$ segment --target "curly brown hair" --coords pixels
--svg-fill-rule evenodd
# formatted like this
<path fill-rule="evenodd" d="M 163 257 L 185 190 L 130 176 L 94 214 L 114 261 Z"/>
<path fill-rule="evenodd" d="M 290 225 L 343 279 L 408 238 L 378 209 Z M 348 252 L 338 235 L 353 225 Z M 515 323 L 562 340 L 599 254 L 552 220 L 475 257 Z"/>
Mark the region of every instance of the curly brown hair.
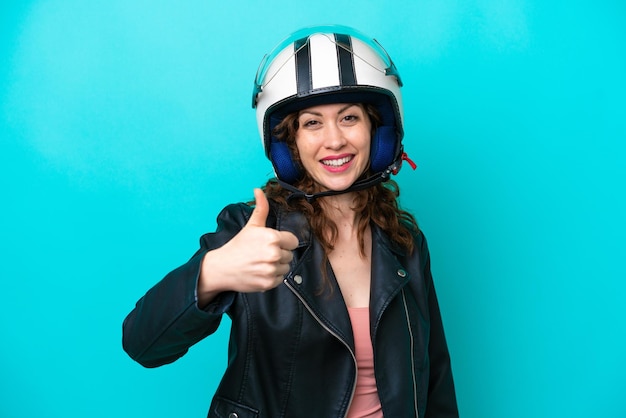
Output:
<path fill-rule="evenodd" d="M 358 237 L 360 253 L 365 257 L 365 233 L 371 221 L 388 235 L 392 241 L 410 253 L 414 250 L 414 236 L 419 230 L 416 220 L 412 214 L 400 208 L 398 202 L 400 191 L 396 182 L 388 179 L 386 182 L 355 192 L 354 206 L 352 209 L 359 214 L 358 221 Z M 328 259 L 327 255 L 333 250 L 338 234 L 337 224 L 326 215 L 318 199 L 309 202 L 305 199 L 288 199 L 291 192 L 282 187 L 275 179 L 270 179 L 263 188 L 268 198 L 273 200 L 287 211 L 298 211 L 304 214 L 310 225 L 313 233 L 324 249 L 326 256 L 322 261 L 324 267 Z M 286 142 L 291 152 L 295 164 L 300 166 L 300 159 L 295 140 L 297 131 L 299 127 L 298 120 L 299 113 L 295 112 L 286 116 L 276 127 L 273 132 L 278 139 Z M 321 191 L 320 187 L 307 172 L 303 170 L 304 176 L 293 185 L 306 193 L 315 193 Z M 371 104 L 359 104 L 370 118 L 373 133 L 380 124 L 381 120 L 377 109 Z M 322 268 L 325 287 L 329 284 L 325 268 Z M 366 178 L 372 174 L 368 169 L 360 178 Z"/>

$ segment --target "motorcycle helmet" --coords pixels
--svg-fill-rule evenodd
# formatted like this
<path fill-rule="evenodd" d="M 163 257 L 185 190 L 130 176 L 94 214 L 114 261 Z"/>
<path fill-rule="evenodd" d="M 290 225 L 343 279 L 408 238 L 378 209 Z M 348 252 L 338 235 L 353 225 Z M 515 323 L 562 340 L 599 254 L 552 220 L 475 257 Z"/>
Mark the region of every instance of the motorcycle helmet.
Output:
<path fill-rule="evenodd" d="M 269 54 L 263 58 L 256 75 L 252 99 L 252 104 L 256 111 L 258 127 L 266 155 L 272 163 L 276 177 L 283 184 L 292 185 L 302 177 L 303 169 L 294 161 L 286 143 L 275 137 L 272 132 L 287 114 L 313 106 L 332 103 L 368 103 L 374 105 L 380 113 L 382 123 L 377 128 L 372 138 L 370 156 L 370 170 L 383 181 L 399 169 L 403 158 L 403 112 L 400 88 L 402 84 L 398 71 L 388 54 L 376 40 L 369 38 L 353 29 L 345 26 L 330 25 L 305 28 L 294 33 L 283 41 Z"/>

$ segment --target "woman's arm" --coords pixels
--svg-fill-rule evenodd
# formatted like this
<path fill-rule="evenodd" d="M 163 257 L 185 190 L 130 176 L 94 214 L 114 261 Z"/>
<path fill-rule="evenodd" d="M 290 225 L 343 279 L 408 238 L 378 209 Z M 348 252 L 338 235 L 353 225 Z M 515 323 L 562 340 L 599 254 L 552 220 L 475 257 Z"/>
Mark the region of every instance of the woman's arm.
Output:
<path fill-rule="evenodd" d="M 200 241 L 200 248 L 188 262 L 168 274 L 142 297 L 123 322 L 122 346 L 129 356 L 146 367 L 155 367 L 172 362 L 184 355 L 191 346 L 212 333 L 218 328 L 222 314 L 228 310 L 235 296 L 233 292 L 224 292 L 214 296 L 210 303 L 205 303 L 202 310 L 198 302 L 198 285 L 205 255 L 219 248 L 232 239 L 241 229 L 247 220 L 246 213 L 252 211 L 244 205 L 231 205 L 223 210 L 218 217 L 218 227 L 216 232 L 204 235 Z"/>
<path fill-rule="evenodd" d="M 173 362 L 186 353 L 191 346 L 212 333 L 218 328 L 223 313 L 227 311 L 235 297 L 234 293 L 222 293 L 203 309 L 198 308 L 196 296 L 196 282 L 199 275 L 201 261 L 206 251 L 199 251 L 189 262 L 171 272 L 140 299 L 123 323 L 123 347 L 130 357 L 146 367 L 155 367 Z"/>
<path fill-rule="evenodd" d="M 218 328 L 222 315 L 230 308 L 236 293 L 261 292 L 275 287 L 281 283 L 293 257 L 292 250 L 298 246 L 298 239 L 291 232 L 275 230 L 266 226 L 269 209 L 269 204 L 261 189 L 255 189 L 256 206 L 254 210 L 245 204 L 231 205 L 222 211 L 218 217 L 218 228 L 216 232 L 204 235 L 200 240 L 201 248 L 187 263 L 171 272 L 141 298 L 134 309 L 126 318 L 123 325 L 123 346 L 130 357 L 147 367 L 155 367 L 172 362 L 184 355 L 191 346 L 212 333 Z"/>

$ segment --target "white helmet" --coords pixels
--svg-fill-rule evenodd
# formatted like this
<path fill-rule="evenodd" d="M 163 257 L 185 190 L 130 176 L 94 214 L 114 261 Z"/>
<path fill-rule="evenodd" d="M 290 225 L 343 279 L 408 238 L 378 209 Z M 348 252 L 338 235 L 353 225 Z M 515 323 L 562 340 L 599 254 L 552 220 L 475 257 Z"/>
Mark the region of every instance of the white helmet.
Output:
<path fill-rule="evenodd" d="M 277 178 L 285 183 L 292 184 L 302 177 L 303 171 L 293 160 L 286 143 L 277 139 L 271 132 L 287 114 L 312 106 L 331 103 L 368 103 L 374 105 L 380 113 L 382 122 L 372 138 L 370 160 L 370 167 L 373 173 L 383 175 L 383 181 L 398 170 L 402 159 L 403 112 L 400 88 L 402 84 L 395 66 L 386 52 L 376 40 L 368 38 L 351 28 L 333 25 L 306 28 L 294 33 L 282 42 L 268 55 L 264 57 L 257 72 L 253 94 L 253 105 L 256 109 L 258 127 L 267 156 L 272 163 Z"/>

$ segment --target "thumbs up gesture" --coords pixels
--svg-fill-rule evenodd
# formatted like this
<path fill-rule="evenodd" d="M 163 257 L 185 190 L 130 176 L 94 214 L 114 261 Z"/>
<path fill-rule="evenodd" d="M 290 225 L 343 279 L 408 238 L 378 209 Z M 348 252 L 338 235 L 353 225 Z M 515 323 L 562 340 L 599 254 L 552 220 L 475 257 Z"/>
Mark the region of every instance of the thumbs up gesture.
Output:
<path fill-rule="evenodd" d="M 201 273 L 198 286 L 198 293 L 201 304 L 206 304 L 217 294 L 224 291 L 251 292 L 260 292 L 269 290 L 279 285 L 282 281 L 284 276 L 289 270 L 289 264 L 293 258 L 292 251 L 298 247 L 298 238 L 289 231 L 280 231 L 266 227 L 266 222 L 269 211 L 269 202 L 261 189 L 255 189 L 254 193 L 256 205 L 247 224 L 243 227 L 239 233 L 223 246 L 207 253 L 203 259 Z"/>

